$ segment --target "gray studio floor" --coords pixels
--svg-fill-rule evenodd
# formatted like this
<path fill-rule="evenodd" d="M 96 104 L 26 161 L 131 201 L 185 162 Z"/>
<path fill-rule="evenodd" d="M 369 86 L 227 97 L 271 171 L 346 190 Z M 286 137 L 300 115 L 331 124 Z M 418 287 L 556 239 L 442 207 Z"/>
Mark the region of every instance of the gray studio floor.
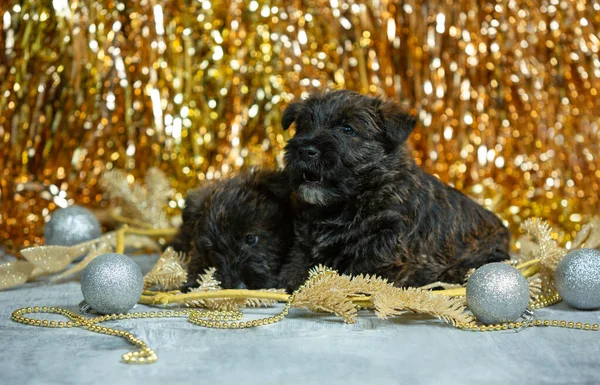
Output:
<path fill-rule="evenodd" d="M 142 366 L 130 366 L 120 362 L 120 355 L 132 349 L 124 340 L 79 329 L 47 329 L 17 324 L 10 320 L 11 312 L 17 308 L 31 306 L 58 306 L 75 309 L 82 297 L 77 281 L 57 285 L 32 284 L 0 293 L 0 384 L 255 384 L 259 385 L 274 384 L 520 384 L 600 384 L 600 333 L 552 328 L 531 328 L 518 333 L 513 331 L 482 333 L 460 331 L 438 321 L 417 317 L 381 321 L 365 311 L 355 325 L 345 325 L 336 317 L 294 309 L 282 323 L 252 329 L 240 330 L 218 330 L 201 328 L 181 319 L 153 319 L 114 321 L 104 324 L 130 331 L 154 348 L 159 356 L 158 363 Z M 600 311 L 584 312 L 570 310 L 562 303 L 551 308 L 539 310 L 536 314 L 540 318 L 560 319 L 593 323 L 600 323 Z M 276 313 L 278 309 L 247 309 L 249 319 Z M 135 257 L 145 271 L 151 266 L 152 257 Z M 150 310 L 144 306 L 138 306 L 136 310 Z"/>

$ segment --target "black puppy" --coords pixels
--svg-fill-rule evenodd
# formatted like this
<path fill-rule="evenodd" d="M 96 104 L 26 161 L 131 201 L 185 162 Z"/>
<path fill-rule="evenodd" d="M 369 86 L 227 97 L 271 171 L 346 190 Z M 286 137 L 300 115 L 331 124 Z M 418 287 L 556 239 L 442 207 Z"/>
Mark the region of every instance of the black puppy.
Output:
<path fill-rule="evenodd" d="M 188 194 L 182 216 L 183 223 L 178 234 L 170 244 L 176 251 L 189 253 L 191 261 L 188 273 L 189 280 L 185 288 L 197 286 L 197 276 L 210 267 L 216 267 L 216 278 L 220 281 L 223 288 L 241 288 L 256 289 L 276 287 L 278 274 L 283 260 L 287 255 L 293 239 L 293 225 L 289 198 L 288 177 L 280 172 L 270 171 L 258 171 L 224 180 L 217 181 L 193 191 Z"/>
<path fill-rule="evenodd" d="M 282 123 L 285 130 L 295 121 L 296 134 L 287 144 L 285 157 L 293 191 L 297 200 L 294 246 L 280 276 L 281 285 L 292 291 L 306 279 L 308 270 L 314 265 L 323 264 L 347 274 L 376 274 L 387 278 L 398 286 L 418 286 L 438 281 L 461 282 L 469 269 L 491 262 L 508 259 L 509 233 L 497 217 L 460 192 L 421 170 L 410 156 L 405 143 L 415 124 L 415 118 L 405 114 L 397 103 L 369 97 L 351 91 L 337 91 L 311 96 L 307 100 L 290 105 L 283 114 Z"/>

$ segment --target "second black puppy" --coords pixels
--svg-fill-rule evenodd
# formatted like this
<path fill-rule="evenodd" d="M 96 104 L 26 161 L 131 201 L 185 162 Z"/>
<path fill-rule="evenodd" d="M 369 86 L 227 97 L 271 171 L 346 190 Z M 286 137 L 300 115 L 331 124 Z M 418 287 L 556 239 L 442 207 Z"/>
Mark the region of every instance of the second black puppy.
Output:
<path fill-rule="evenodd" d="M 282 268 L 281 285 L 292 291 L 305 280 L 309 269 L 319 263 L 348 274 L 376 274 L 387 278 L 398 286 L 418 286 L 437 281 L 461 282 L 469 269 L 491 262 L 508 259 L 509 232 L 497 217 L 460 192 L 421 170 L 410 156 L 405 143 L 415 124 L 415 119 L 403 112 L 398 104 L 348 91 L 336 91 L 310 97 L 304 101 L 290 105 L 284 113 L 282 123 L 285 130 L 295 121 L 296 134 L 287 144 L 285 157 L 292 187 L 298 202 L 298 211 L 295 223 L 296 235 L 289 262 Z"/>
<path fill-rule="evenodd" d="M 224 180 L 216 181 L 193 191 L 188 194 L 182 216 L 183 220 L 179 233 L 170 244 L 175 250 L 190 254 L 191 258 L 186 288 L 197 286 L 197 276 L 210 267 L 216 267 L 216 278 L 220 281 L 223 288 L 240 288 L 257 289 L 277 287 L 277 278 L 282 263 L 287 254 L 293 238 L 293 226 L 289 200 L 288 177 L 277 171 L 258 171 Z"/>

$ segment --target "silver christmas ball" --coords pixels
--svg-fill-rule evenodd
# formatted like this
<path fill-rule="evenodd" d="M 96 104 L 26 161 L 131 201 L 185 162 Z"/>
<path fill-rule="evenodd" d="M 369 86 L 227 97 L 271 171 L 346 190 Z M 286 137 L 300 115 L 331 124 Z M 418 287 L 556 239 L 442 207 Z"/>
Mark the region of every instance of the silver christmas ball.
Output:
<path fill-rule="evenodd" d="M 584 248 L 574 250 L 570 252 L 560 261 L 555 272 L 555 284 L 558 292 L 565 302 L 572 307 L 579 309 L 593 309 L 600 308 L 600 251 L 595 249 L 588 249 Z"/>
<path fill-rule="evenodd" d="M 81 280 L 81 287 L 84 300 L 79 306 L 85 313 L 92 309 L 102 314 L 126 313 L 137 303 L 141 296 L 143 287 L 143 277 L 139 266 L 130 258 L 124 255 L 115 253 L 108 253 L 97 257 L 87 266 L 83 272 Z"/>
<path fill-rule="evenodd" d="M 70 246 L 100 237 L 102 234 L 102 229 L 100 223 L 91 211 L 78 205 L 74 205 L 66 208 L 55 210 L 51 215 L 51 219 L 45 226 L 44 231 L 45 241 L 47 245 L 51 245 Z"/>
<path fill-rule="evenodd" d="M 466 289 L 466 296 L 468 307 L 481 323 L 488 324 L 495 324 L 515 321 L 523 314 L 528 305 L 530 296 L 528 282 L 519 270 L 505 263 L 490 263 L 479 268 L 469 278 Z"/>

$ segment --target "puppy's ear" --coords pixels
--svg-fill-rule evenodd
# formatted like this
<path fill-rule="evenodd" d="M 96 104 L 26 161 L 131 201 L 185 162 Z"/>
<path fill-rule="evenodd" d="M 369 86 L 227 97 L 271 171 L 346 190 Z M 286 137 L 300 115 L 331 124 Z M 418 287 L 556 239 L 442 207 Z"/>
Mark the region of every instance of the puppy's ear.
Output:
<path fill-rule="evenodd" d="M 178 232 L 176 235 L 165 247 L 172 247 L 175 251 L 187 253 L 191 251 L 192 247 L 191 245 L 194 235 L 194 229 L 198 220 L 204 213 L 204 207 L 214 191 L 216 187 L 216 183 L 212 182 L 202 187 L 188 192 L 185 202 L 185 206 L 182 212 L 182 223 Z"/>
<path fill-rule="evenodd" d="M 298 101 L 300 102 L 296 102 L 292 103 L 287 107 L 282 116 L 282 126 L 284 130 L 287 130 L 296 119 L 302 107 L 302 102 Z"/>
<path fill-rule="evenodd" d="M 182 220 L 184 226 L 189 226 L 196 222 L 199 216 L 204 215 L 205 206 L 217 187 L 218 182 L 210 182 L 202 187 L 188 192 L 188 194 L 185 200 L 185 206 L 182 212 Z"/>
<path fill-rule="evenodd" d="M 286 171 L 253 171 L 250 177 L 250 182 L 252 186 L 263 193 L 267 194 L 281 201 L 282 200 L 287 201 L 290 196 L 290 185 L 289 176 Z"/>
<path fill-rule="evenodd" d="M 405 113 L 400 105 L 393 101 L 382 101 L 379 107 L 379 112 L 382 120 L 385 144 L 389 146 L 391 150 L 395 149 L 406 141 L 408 137 L 412 132 L 415 126 L 417 120 L 416 117 Z"/>

